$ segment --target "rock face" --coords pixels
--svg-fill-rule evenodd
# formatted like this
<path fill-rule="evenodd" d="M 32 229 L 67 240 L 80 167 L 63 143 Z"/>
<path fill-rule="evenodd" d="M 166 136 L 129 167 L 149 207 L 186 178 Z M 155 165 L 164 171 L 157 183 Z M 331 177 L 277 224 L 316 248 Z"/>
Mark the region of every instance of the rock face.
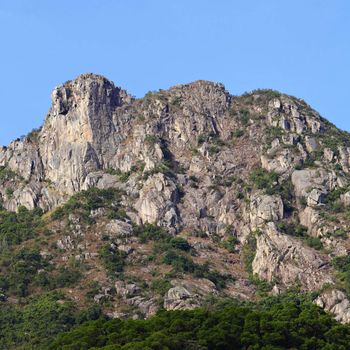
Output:
<path fill-rule="evenodd" d="M 257 194 L 252 196 L 250 207 L 250 217 L 252 228 L 253 229 L 263 225 L 265 223 L 272 221 L 277 221 L 282 219 L 284 213 L 283 202 L 280 196 L 276 195 L 272 196 Z"/>
<path fill-rule="evenodd" d="M 109 239 L 110 254 L 116 259 L 122 257 L 130 264 L 130 271 L 150 286 L 155 276 L 169 271 L 169 266 L 154 266 L 152 259 L 158 258 L 149 246 L 140 246 L 135 227 L 161 226 L 170 237 L 180 235 L 194 241 L 189 254 L 199 264 L 207 263 L 218 273 L 229 274 L 236 283 L 228 283 L 222 291 L 209 280 L 195 276 L 194 265 L 187 268 L 187 276 L 172 281 L 172 286 L 161 297 L 144 293 L 134 280 L 113 285 L 106 282 L 129 309 L 138 309 L 143 315 L 152 315 L 162 303 L 166 309 L 183 309 L 197 307 L 210 295 L 224 295 L 254 297 L 254 288 L 247 271 L 253 272 L 257 277 L 275 283 L 272 293 L 277 294 L 296 283 L 305 291 L 317 291 L 326 284 L 335 285 L 338 276 L 331 263 L 333 256 L 345 256 L 349 253 L 350 241 L 348 234 L 350 219 L 346 208 L 350 207 L 350 160 L 349 135 L 330 124 L 302 100 L 269 90 L 259 90 L 239 96 L 231 96 L 222 84 L 199 81 L 149 93 L 142 99 L 134 98 L 105 78 L 94 74 L 84 74 L 54 89 L 51 108 L 42 127 L 0 149 L 0 205 L 10 211 L 17 211 L 22 206 L 33 209 L 38 207 L 50 212 L 67 201 L 73 195 L 93 187 L 102 189 L 116 188 L 120 194 L 118 205 L 110 202 L 110 207 L 96 209 L 87 203 L 79 209 L 89 210 L 81 221 L 70 215 L 67 224 L 52 228 L 56 235 L 53 244 L 67 255 L 55 257 L 56 261 L 69 261 L 72 256 L 95 263 L 104 239 Z M 348 321 L 347 299 L 338 291 L 319 298 L 317 302 L 343 321 Z M 243 270 L 243 259 L 250 237 L 255 234 L 256 244 L 248 271 Z M 103 268 L 97 263 L 91 273 L 99 276 Z M 101 290 L 97 295 L 98 302 L 108 297 Z M 112 315 L 124 313 L 113 310 Z"/>
<path fill-rule="evenodd" d="M 159 173 L 149 177 L 140 191 L 140 197 L 136 203 L 135 206 L 143 223 L 152 223 L 163 224 L 168 227 L 173 227 L 177 226 L 179 220 L 177 215 L 176 204 L 178 200 L 178 195 L 176 185 L 171 179 L 167 179 L 163 174 Z"/>
<path fill-rule="evenodd" d="M 334 314 L 336 319 L 337 320 L 344 323 L 350 323 L 350 303 L 345 294 L 338 290 L 328 290 L 320 295 L 315 301 L 317 305 Z"/>
<path fill-rule="evenodd" d="M 214 283 L 208 280 L 202 279 L 195 283 L 188 281 L 181 281 L 173 280 L 171 283 L 175 286 L 168 290 L 164 299 L 164 308 L 167 310 L 177 310 L 192 309 L 200 306 L 203 299 L 209 295 L 216 295 L 218 294 Z"/>
<path fill-rule="evenodd" d="M 274 223 L 267 223 L 264 233 L 257 238 L 257 248 L 255 257 L 252 265 L 253 273 L 257 274 L 260 278 L 271 282 L 275 280 L 280 281 L 282 285 L 289 287 L 296 285 L 300 285 L 303 290 L 315 290 L 320 288 L 327 283 L 334 283 L 330 270 L 328 259 L 310 248 L 303 246 L 300 241 L 292 237 L 279 233 Z"/>

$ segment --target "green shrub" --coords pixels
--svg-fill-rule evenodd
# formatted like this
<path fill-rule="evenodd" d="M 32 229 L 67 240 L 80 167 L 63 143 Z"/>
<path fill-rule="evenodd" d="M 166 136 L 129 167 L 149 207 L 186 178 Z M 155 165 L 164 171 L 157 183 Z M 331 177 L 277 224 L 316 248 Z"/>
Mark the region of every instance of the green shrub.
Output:
<path fill-rule="evenodd" d="M 323 245 L 319 237 L 313 237 L 309 236 L 305 238 L 305 241 L 308 246 L 317 250 L 319 250 L 323 249 Z"/>
<path fill-rule="evenodd" d="M 163 263 L 172 266 L 174 271 L 176 272 L 193 273 L 195 270 L 196 266 L 195 264 L 191 258 L 185 255 L 179 253 L 178 251 L 174 250 L 168 250 L 165 254 L 163 258 Z"/>
<path fill-rule="evenodd" d="M 229 236 L 226 240 L 222 242 L 222 246 L 227 249 L 230 253 L 234 253 L 236 251 L 236 247 L 239 242 L 239 240 L 234 236 Z"/>
<path fill-rule="evenodd" d="M 342 285 L 348 296 L 350 296 L 350 255 L 345 255 L 347 256 L 340 256 L 333 258 L 332 262 L 332 266 L 339 272 L 337 278 L 338 276 L 338 279 Z"/>
<path fill-rule="evenodd" d="M 237 129 L 231 133 L 232 135 L 232 137 L 237 138 L 239 138 L 243 136 L 244 135 L 244 131 L 240 129 Z"/>
<path fill-rule="evenodd" d="M 249 124 L 250 116 L 250 112 L 248 110 L 244 109 L 240 109 L 239 114 L 242 125 L 247 126 Z"/>
<path fill-rule="evenodd" d="M 281 222 L 277 224 L 278 229 L 282 232 L 289 235 L 297 237 L 305 237 L 307 234 L 307 228 L 299 223 L 295 222 Z"/>
<path fill-rule="evenodd" d="M 162 240 L 167 237 L 166 233 L 163 228 L 149 223 L 144 223 L 146 224 L 138 226 L 134 225 L 134 231 L 135 235 L 139 238 L 140 243 L 146 243 L 150 241 L 155 241 Z"/>
<path fill-rule="evenodd" d="M 153 144 L 157 143 L 158 139 L 157 136 L 153 135 L 146 135 L 145 138 L 145 143 L 149 144 L 150 145 L 155 145 Z"/>
<path fill-rule="evenodd" d="M 109 276 L 114 276 L 118 273 L 123 271 L 125 264 L 126 253 L 125 252 L 114 249 L 109 245 L 107 245 L 101 248 L 100 247 L 99 254 L 100 258 Z"/>
<path fill-rule="evenodd" d="M 252 233 L 250 233 L 242 247 L 242 253 L 244 265 L 247 272 L 252 273 L 252 264 L 255 257 L 257 245 L 256 234 Z"/>
<path fill-rule="evenodd" d="M 0 166 L 0 182 L 7 181 L 15 178 L 17 174 L 10 169 L 4 166 Z"/>
<path fill-rule="evenodd" d="M 191 249 L 191 245 L 187 242 L 187 240 L 181 237 L 175 237 L 170 239 L 170 244 L 173 248 L 185 251 L 189 251 Z"/>
<path fill-rule="evenodd" d="M 75 286 L 77 282 L 81 279 L 82 275 L 78 269 L 74 268 L 60 267 L 57 271 L 53 273 L 41 272 L 37 275 L 35 280 L 36 284 L 49 290 L 53 290 L 59 288 L 71 287 Z"/>
<path fill-rule="evenodd" d="M 153 291 L 158 294 L 164 296 L 167 291 L 172 287 L 171 283 L 166 279 L 156 279 L 154 280 L 153 280 L 150 287 L 152 291 Z"/>
<path fill-rule="evenodd" d="M 254 170 L 253 171 L 250 176 L 250 181 L 259 189 L 265 189 L 266 191 L 273 190 L 276 183 L 278 179 L 278 174 L 274 172 L 269 172 L 261 168 Z"/>
<path fill-rule="evenodd" d="M 94 187 L 78 193 L 71 197 L 65 204 L 60 207 L 56 208 L 51 215 L 52 220 L 59 220 L 67 216 L 72 212 L 79 213 L 79 212 L 83 215 L 88 216 L 91 210 L 95 210 L 101 208 L 115 206 L 120 203 L 121 195 L 121 191 L 115 188 L 100 189 Z"/>

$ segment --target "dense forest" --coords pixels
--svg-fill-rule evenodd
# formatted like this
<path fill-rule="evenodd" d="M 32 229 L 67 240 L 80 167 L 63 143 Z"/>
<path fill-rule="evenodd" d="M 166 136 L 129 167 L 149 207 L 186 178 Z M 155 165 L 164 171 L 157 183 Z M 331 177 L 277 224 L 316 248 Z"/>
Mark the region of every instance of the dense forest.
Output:
<path fill-rule="evenodd" d="M 213 303 L 208 302 L 206 306 L 195 310 L 179 311 L 159 311 L 157 315 L 146 320 L 134 320 L 108 319 L 102 315 L 97 307 L 82 311 L 77 311 L 72 302 L 64 302 L 57 293 L 52 293 L 35 300 L 23 310 L 12 307 L 1 308 L 0 325 L 1 349 L 83 350 L 102 349 L 106 350 L 147 349 L 169 350 L 186 349 L 221 349 L 271 350 L 284 349 L 319 350 L 343 350 L 350 349 L 350 326 L 339 324 L 328 314 L 311 302 L 313 296 L 290 293 L 277 297 L 268 297 L 257 303 L 223 300 Z"/>

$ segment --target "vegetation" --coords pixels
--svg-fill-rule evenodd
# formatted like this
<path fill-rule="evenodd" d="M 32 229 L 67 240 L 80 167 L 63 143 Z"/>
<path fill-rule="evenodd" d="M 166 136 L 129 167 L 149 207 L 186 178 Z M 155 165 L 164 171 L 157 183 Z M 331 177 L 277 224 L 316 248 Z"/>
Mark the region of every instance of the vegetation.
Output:
<path fill-rule="evenodd" d="M 241 129 L 237 129 L 232 132 L 232 137 L 237 138 L 239 138 L 243 136 L 244 135 L 244 131 Z"/>
<path fill-rule="evenodd" d="M 234 236 L 230 236 L 222 242 L 222 246 L 228 250 L 228 252 L 232 253 L 236 252 L 236 247 L 239 242 L 239 240 Z"/>
<path fill-rule="evenodd" d="M 18 208 L 18 212 L 16 213 L 0 209 L 0 251 L 7 248 L 12 245 L 19 244 L 24 241 L 34 237 L 44 230 L 44 224 L 42 218 L 43 213 L 41 209 L 37 208 L 33 210 L 29 210 L 23 206 Z"/>
<path fill-rule="evenodd" d="M 159 294 L 162 296 L 172 287 L 171 283 L 166 279 L 157 279 L 153 280 L 150 286 L 151 290 L 158 294 Z"/>
<path fill-rule="evenodd" d="M 99 252 L 99 255 L 107 272 L 110 276 L 115 276 L 116 274 L 117 273 L 122 272 L 125 264 L 125 261 L 126 253 L 122 251 L 115 249 L 109 245 L 105 245 L 107 246 L 102 247 Z"/>
<path fill-rule="evenodd" d="M 99 320 L 87 322 L 67 333 L 59 335 L 47 348 L 58 350 L 88 349 L 119 350 L 131 349 L 136 350 L 166 349 L 173 350 L 183 349 L 238 350 L 256 349 L 273 350 L 293 349 L 344 350 L 350 349 L 350 326 L 339 324 L 327 314 L 307 299 L 293 294 L 276 298 L 268 298 L 258 304 L 242 304 L 235 302 L 230 302 L 211 307 L 188 311 L 181 311 L 161 312 L 147 320 Z"/>
<path fill-rule="evenodd" d="M 259 232 L 251 232 L 247 238 L 245 243 L 242 248 L 242 252 L 243 260 L 245 267 L 246 271 L 251 274 L 252 274 L 252 264 L 255 257 L 256 252 L 257 244 L 256 236 L 259 235 Z"/>
<path fill-rule="evenodd" d="M 257 168 L 259 169 L 256 169 L 251 173 L 250 178 L 251 182 L 259 189 L 265 189 L 265 191 L 269 193 L 267 194 L 272 194 L 275 192 L 275 188 L 277 184 L 278 178 L 278 174 L 274 172 L 269 172 L 261 168 Z"/>
<path fill-rule="evenodd" d="M 335 269 L 339 272 L 338 274 L 338 278 L 341 283 L 342 286 L 348 295 L 350 296 L 350 256 L 346 255 L 347 256 L 340 256 L 336 257 L 332 260 L 332 264 Z"/>
<path fill-rule="evenodd" d="M 319 250 L 323 249 L 323 245 L 319 237 L 313 237 L 309 236 L 305 238 L 305 241 L 308 246 L 317 250 Z"/>
<path fill-rule="evenodd" d="M 105 207 L 110 208 L 116 207 L 119 203 L 121 196 L 121 191 L 115 188 L 103 189 L 99 189 L 94 187 L 87 190 L 78 193 L 71 197 L 63 206 L 59 207 L 53 212 L 51 216 L 53 220 L 58 220 L 68 216 L 72 212 L 80 213 L 84 217 L 89 218 L 90 211 Z"/>
<path fill-rule="evenodd" d="M 0 166 L 0 182 L 1 182 L 13 179 L 16 177 L 16 174 L 10 169 L 4 166 Z"/>
<path fill-rule="evenodd" d="M 156 241 L 165 239 L 167 236 L 165 231 L 164 228 L 152 224 L 146 223 L 144 225 L 136 226 L 135 224 L 134 229 L 134 233 L 138 236 L 140 243 L 146 243 L 150 241 Z"/>
<path fill-rule="evenodd" d="M 129 171 L 124 172 L 119 169 L 109 168 L 105 170 L 106 173 L 112 175 L 117 176 L 119 180 L 120 181 L 124 183 L 127 182 L 132 173 L 134 173 L 140 171 L 142 172 L 145 166 L 146 165 L 142 162 L 137 162 L 137 164 L 132 166 L 131 167 Z M 147 136 L 151 137 L 151 135 L 147 135 L 146 138 L 147 140 Z"/>
<path fill-rule="evenodd" d="M 307 234 L 307 228 L 299 223 L 297 222 L 281 222 L 277 224 L 278 229 L 282 232 L 289 235 L 297 237 L 305 237 Z"/>
<path fill-rule="evenodd" d="M 66 300 L 61 293 L 51 292 L 37 297 L 32 297 L 27 305 L 16 305 L 0 302 L 0 350 L 7 350 L 47 349 L 53 337 L 60 333 L 68 331 L 74 326 L 90 320 L 96 320 L 102 315 L 99 306 L 93 305 L 84 310 L 78 310 L 73 302 Z"/>
<path fill-rule="evenodd" d="M 29 293 L 29 287 L 36 276 L 38 271 L 46 266 L 48 262 L 43 259 L 38 250 L 34 249 L 27 249 L 23 248 L 17 253 L 13 254 L 9 254 L 5 257 L 3 256 L 1 261 L 0 288 L 3 292 L 8 292 L 19 297 L 26 297 Z"/>
<path fill-rule="evenodd" d="M 277 226 L 281 232 L 292 236 L 297 237 L 303 238 L 304 242 L 310 247 L 315 248 L 313 249 L 319 250 L 323 249 L 323 245 L 319 237 L 316 237 L 308 236 L 306 227 L 298 223 L 294 222 L 280 222 Z"/>

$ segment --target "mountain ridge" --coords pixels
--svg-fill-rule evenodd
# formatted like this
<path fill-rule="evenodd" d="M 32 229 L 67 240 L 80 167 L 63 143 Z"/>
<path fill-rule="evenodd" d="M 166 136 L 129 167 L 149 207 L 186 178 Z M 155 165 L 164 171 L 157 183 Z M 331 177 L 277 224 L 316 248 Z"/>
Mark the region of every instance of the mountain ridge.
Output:
<path fill-rule="evenodd" d="M 331 124 L 302 100 L 271 90 L 257 90 L 238 96 L 230 95 L 222 84 L 200 80 L 149 93 L 138 100 L 103 77 L 88 73 L 55 88 L 52 94 L 52 105 L 42 127 L 0 149 L 0 212 L 1 292 L 6 303 L 12 304 L 23 298 L 57 289 L 81 307 L 86 303 L 99 305 L 111 317 L 149 317 L 162 308 L 167 310 L 190 309 L 201 306 L 209 297 L 220 298 L 225 297 L 255 300 L 264 295 L 278 295 L 297 285 L 301 293 L 317 293 L 313 302 L 334 314 L 338 321 L 350 322 L 350 265 L 347 259 L 350 248 L 348 231 L 350 216 L 350 135 Z M 32 268 L 29 281 L 17 273 L 17 259 L 24 259 Z M 16 279 L 24 279 L 21 291 L 16 286 Z"/>

